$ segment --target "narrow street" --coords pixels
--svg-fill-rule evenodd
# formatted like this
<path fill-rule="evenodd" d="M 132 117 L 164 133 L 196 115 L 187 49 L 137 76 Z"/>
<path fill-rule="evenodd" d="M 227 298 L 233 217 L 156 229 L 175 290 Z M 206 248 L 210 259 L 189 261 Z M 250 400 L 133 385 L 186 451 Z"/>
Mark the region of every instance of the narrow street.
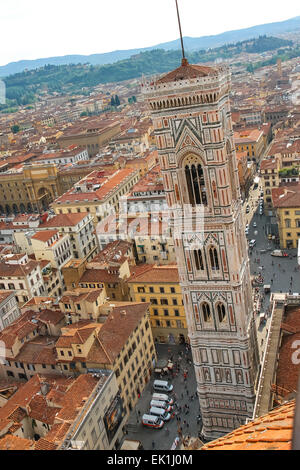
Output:
<path fill-rule="evenodd" d="M 253 190 L 252 186 L 249 196 L 248 201 L 245 201 L 243 209 L 245 224 L 249 223 L 249 233 L 247 237 L 248 241 L 252 240 L 256 240 L 256 245 L 249 255 L 251 275 L 256 276 L 260 274 L 263 278 L 263 283 L 259 288 L 259 292 L 261 296 L 261 307 L 256 319 L 257 330 L 261 359 L 263 355 L 270 321 L 270 315 L 268 315 L 265 324 L 260 324 L 260 313 L 267 313 L 270 306 L 270 302 L 271 293 L 280 293 L 283 292 L 300 293 L 300 272 L 298 269 L 297 254 L 297 250 L 283 250 L 289 254 L 289 258 L 277 258 L 271 256 L 272 251 L 279 248 L 273 240 L 268 240 L 268 234 L 273 234 L 277 233 L 277 226 L 274 222 L 271 217 L 259 214 L 259 205 L 257 204 L 260 194 L 260 189 Z M 264 285 L 271 285 L 271 291 L 268 295 L 264 293 Z M 250 213 L 246 215 L 246 207 L 248 203 L 250 207 Z M 256 223 L 257 227 L 252 226 Z"/>
<path fill-rule="evenodd" d="M 127 438 L 141 441 L 145 450 L 152 450 L 154 445 L 154 450 L 170 450 L 175 439 L 178 435 L 180 425 L 184 435 L 197 436 L 202 427 L 200 423 L 198 424 L 197 417 L 200 412 L 198 396 L 196 398 L 196 381 L 193 365 L 188 362 L 193 360 L 190 351 L 187 353 L 184 345 L 170 345 L 156 344 L 158 359 L 167 359 L 172 356 L 176 362 L 182 352 L 182 359 L 179 360 L 180 366 L 180 372 L 177 376 L 173 378 L 171 373 L 166 376 L 161 380 L 167 380 L 174 386 L 174 393 L 170 395 L 181 409 L 173 409 L 179 414 L 180 422 L 174 416 L 168 423 L 167 421 L 162 429 L 152 429 L 145 426 L 141 423 L 143 414 L 149 413 L 151 399 L 153 392 L 153 381 L 161 378 L 154 373 L 138 402 L 138 403 L 133 411 L 132 411 L 127 424 L 128 433 Z M 183 370 L 188 370 L 187 380 L 184 382 Z"/>

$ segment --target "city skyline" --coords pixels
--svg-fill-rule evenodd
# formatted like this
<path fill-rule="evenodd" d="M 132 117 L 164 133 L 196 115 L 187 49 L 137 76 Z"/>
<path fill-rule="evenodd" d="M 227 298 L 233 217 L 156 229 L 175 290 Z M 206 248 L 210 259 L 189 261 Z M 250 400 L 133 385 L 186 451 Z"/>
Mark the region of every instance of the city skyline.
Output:
<path fill-rule="evenodd" d="M 174 0 L 168 0 L 163 3 L 155 0 L 151 4 L 151 8 L 147 12 L 147 21 L 145 21 L 145 7 L 136 0 L 131 0 L 130 5 L 118 0 L 114 0 L 104 5 L 93 0 L 87 0 L 83 11 L 79 2 L 72 2 L 72 10 L 67 2 L 60 3 L 56 0 L 51 3 L 51 10 L 41 10 L 36 0 L 30 0 L 25 4 L 19 0 L 12 4 L 2 5 L 1 15 L 2 19 L 1 25 L 0 42 L 6 46 L 2 50 L 0 66 L 15 61 L 73 54 L 85 54 L 102 53 L 126 49 L 148 47 L 161 43 L 177 39 L 179 35 L 175 4 Z M 188 0 L 186 5 L 179 1 L 182 22 L 183 36 L 197 37 L 215 35 L 227 31 L 245 28 L 261 24 L 287 20 L 300 14 L 296 2 L 292 0 L 286 2 L 284 15 L 279 5 L 273 5 L 271 11 L 268 6 L 253 0 L 251 11 L 240 17 L 237 0 L 230 0 L 225 4 L 218 2 L 218 16 L 212 16 L 208 6 L 201 4 L 195 0 Z M 173 16 L 174 21 L 164 21 Z"/>

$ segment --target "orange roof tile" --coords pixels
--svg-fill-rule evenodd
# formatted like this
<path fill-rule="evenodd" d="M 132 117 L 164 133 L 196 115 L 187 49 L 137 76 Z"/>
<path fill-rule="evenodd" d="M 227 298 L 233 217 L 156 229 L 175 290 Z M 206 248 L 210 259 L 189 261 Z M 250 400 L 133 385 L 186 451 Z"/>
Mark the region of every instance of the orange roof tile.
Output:
<path fill-rule="evenodd" d="M 34 441 L 33 441 L 16 436 L 11 435 L 7 434 L 4 438 L 0 439 L 0 450 L 33 450 L 34 446 Z"/>
<path fill-rule="evenodd" d="M 181 66 L 174 70 L 170 72 L 164 76 L 155 83 L 160 84 L 171 82 L 182 80 L 191 79 L 200 77 L 204 77 L 210 75 L 215 75 L 218 71 L 214 68 L 205 66 L 193 65 L 188 63 L 186 59 L 183 59 Z"/>
<path fill-rule="evenodd" d="M 229 434 L 221 438 L 204 445 L 200 450 L 291 450 L 292 444 L 292 438 L 295 407 L 295 400 L 275 409 L 269 413 L 241 427 Z"/>

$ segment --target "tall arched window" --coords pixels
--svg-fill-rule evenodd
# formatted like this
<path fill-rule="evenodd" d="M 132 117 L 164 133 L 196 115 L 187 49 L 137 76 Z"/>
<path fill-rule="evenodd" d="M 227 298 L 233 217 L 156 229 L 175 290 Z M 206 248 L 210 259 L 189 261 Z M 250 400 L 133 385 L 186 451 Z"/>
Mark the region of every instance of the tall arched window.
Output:
<path fill-rule="evenodd" d="M 202 311 L 204 322 L 210 322 L 211 318 L 211 312 L 210 307 L 208 303 L 203 303 L 202 306 Z"/>
<path fill-rule="evenodd" d="M 219 271 L 220 269 L 218 253 L 216 249 L 217 248 L 211 247 L 209 250 L 209 256 L 210 260 L 211 268 L 213 271 Z"/>
<path fill-rule="evenodd" d="M 201 250 L 195 250 L 194 252 L 194 256 L 196 268 L 199 271 L 204 271 L 204 264 L 202 252 Z"/>
<path fill-rule="evenodd" d="M 201 164 L 192 163 L 185 166 L 185 173 L 186 181 L 189 197 L 189 203 L 194 207 L 201 204 L 207 206 L 207 190 L 205 185 L 204 174 Z"/>
<path fill-rule="evenodd" d="M 224 305 L 225 304 L 219 303 L 217 306 L 217 311 L 219 323 L 225 322 L 224 321 L 226 317 L 226 309 Z"/>

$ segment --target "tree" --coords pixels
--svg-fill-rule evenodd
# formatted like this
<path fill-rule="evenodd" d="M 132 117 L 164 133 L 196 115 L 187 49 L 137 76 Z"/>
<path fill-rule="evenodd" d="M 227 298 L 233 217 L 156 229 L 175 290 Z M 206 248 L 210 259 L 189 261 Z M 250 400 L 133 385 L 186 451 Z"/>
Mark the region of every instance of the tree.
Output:
<path fill-rule="evenodd" d="M 132 96 L 132 101 L 135 103 L 137 101 L 136 96 Z"/>
<path fill-rule="evenodd" d="M 112 96 L 111 101 L 111 106 L 115 106 L 116 105 L 114 96 Z"/>
<path fill-rule="evenodd" d="M 119 106 L 120 105 L 120 101 L 118 95 L 115 95 L 115 106 Z"/>
<path fill-rule="evenodd" d="M 14 125 L 11 127 L 11 131 L 15 134 L 19 132 L 20 130 L 20 129 L 19 125 Z"/>

